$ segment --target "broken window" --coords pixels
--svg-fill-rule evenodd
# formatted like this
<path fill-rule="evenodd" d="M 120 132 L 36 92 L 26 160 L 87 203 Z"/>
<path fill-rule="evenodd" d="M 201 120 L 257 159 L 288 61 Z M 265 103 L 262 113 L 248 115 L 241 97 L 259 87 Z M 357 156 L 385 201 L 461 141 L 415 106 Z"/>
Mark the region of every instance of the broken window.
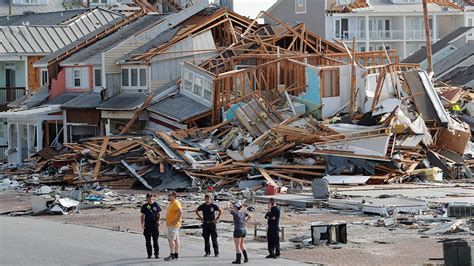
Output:
<path fill-rule="evenodd" d="M 212 99 L 212 82 L 209 80 L 205 79 L 204 82 L 204 95 L 203 95 L 206 100 L 211 101 Z"/>
<path fill-rule="evenodd" d="M 184 75 L 184 88 L 189 91 L 192 91 L 193 83 L 193 73 L 185 70 Z"/>
<path fill-rule="evenodd" d="M 320 70 L 321 86 L 321 96 L 324 97 L 336 97 L 340 96 L 339 87 L 339 69 L 337 68 L 331 68 L 329 69 L 322 69 Z"/>
<path fill-rule="evenodd" d="M 194 93 L 199 96 L 202 96 L 202 77 L 197 75 L 195 75 L 194 86 Z"/>

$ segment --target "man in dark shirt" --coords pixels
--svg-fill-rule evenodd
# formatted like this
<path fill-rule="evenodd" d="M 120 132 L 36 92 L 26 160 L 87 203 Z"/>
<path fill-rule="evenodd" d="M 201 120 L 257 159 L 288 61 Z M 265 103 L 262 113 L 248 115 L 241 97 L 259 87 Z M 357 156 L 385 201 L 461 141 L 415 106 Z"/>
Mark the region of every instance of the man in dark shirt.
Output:
<path fill-rule="evenodd" d="M 147 202 L 141 207 L 141 226 L 144 231 L 143 233 L 145 237 L 146 243 L 146 247 L 149 260 L 152 256 L 152 250 L 151 239 L 153 239 L 153 245 L 155 258 L 159 259 L 159 248 L 158 244 L 159 226 L 159 222 L 161 209 L 158 203 L 152 201 L 152 197 L 153 197 L 151 193 L 147 193 L 146 198 Z"/>
<path fill-rule="evenodd" d="M 214 251 L 215 257 L 218 257 L 219 252 L 218 248 L 216 223 L 220 216 L 222 212 L 219 206 L 211 202 L 211 198 L 210 195 L 205 195 L 204 200 L 205 198 L 205 203 L 201 205 L 195 210 L 196 214 L 200 219 L 202 223 L 202 236 L 204 237 L 205 245 L 205 253 L 204 257 L 211 255 L 210 249 L 209 236 L 212 240 L 212 244 Z M 217 217 L 215 216 L 215 212 L 218 212 Z M 202 212 L 202 216 L 201 216 L 199 212 Z"/>
<path fill-rule="evenodd" d="M 267 238 L 269 254 L 266 258 L 273 258 L 275 259 L 280 256 L 279 230 L 280 210 L 276 203 L 275 198 L 270 198 L 268 206 L 268 210 L 265 216 L 265 220 L 266 218 L 268 223 Z"/>

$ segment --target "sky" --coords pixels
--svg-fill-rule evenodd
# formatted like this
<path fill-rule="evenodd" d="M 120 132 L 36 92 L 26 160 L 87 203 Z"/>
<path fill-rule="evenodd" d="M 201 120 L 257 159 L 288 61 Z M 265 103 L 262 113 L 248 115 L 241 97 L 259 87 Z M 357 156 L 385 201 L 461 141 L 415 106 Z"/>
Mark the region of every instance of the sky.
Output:
<path fill-rule="evenodd" d="M 261 10 L 266 10 L 277 1 L 275 0 L 234 0 L 234 11 L 242 15 L 247 16 L 251 18 L 255 18 Z"/>

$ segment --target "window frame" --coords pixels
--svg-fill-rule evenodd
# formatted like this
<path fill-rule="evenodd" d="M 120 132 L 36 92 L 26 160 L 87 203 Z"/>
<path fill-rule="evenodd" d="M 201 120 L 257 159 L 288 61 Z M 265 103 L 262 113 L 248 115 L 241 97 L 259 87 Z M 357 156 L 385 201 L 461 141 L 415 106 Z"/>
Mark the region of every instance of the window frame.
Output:
<path fill-rule="evenodd" d="M 122 76 L 121 81 L 122 89 L 137 90 L 148 90 L 148 70 L 146 66 L 130 66 L 128 67 L 122 67 L 122 69 L 121 74 Z M 132 80 L 134 74 L 131 73 L 136 73 L 136 85 L 131 85 L 135 83 L 133 79 Z M 127 73 L 126 77 L 127 83 L 126 85 L 124 82 L 124 73 Z M 144 75 L 142 78 L 142 74 L 144 70 Z M 144 77 L 144 80 L 141 79 Z"/>
<path fill-rule="evenodd" d="M 82 69 L 80 68 L 73 68 L 72 71 L 72 82 L 73 88 L 82 88 Z M 76 80 L 78 79 L 79 81 L 79 85 L 76 85 Z M 79 77 L 76 77 L 76 73 L 79 73 Z"/>
<path fill-rule="evenodd" d="M 307 13 L 307 1 L 305 0 L 295 0 L 295 14 L 303 14 Z M 302 8 L 304 8 L 304 11 L 298 11 Z"/>
<path fill-rule="evenodd" d="M 47 69 L 40 69 L 40 82 L 41 86 L 43 86 L 49 83 L 49 78 Z"/>
<path fill-rule="evenodd" d="M 93 70 L 93 86 L 94 88 L 98 88 L 102 87 L 102 69 L 98 67 L 94 67 Z M 96 71 L 100 71 L 99 72 L 98 78 L 97 75 Z M 99 82 L 99 84 L 96 83 Z"/>

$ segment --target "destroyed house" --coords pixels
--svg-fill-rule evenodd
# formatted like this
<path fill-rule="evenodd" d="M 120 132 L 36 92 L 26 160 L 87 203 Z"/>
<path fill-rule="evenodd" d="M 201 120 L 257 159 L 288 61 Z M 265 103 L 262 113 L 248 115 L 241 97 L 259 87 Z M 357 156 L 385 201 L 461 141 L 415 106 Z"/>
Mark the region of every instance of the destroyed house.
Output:
<path fill-rule="evenodd" d="M 34 107 L 47 100 L 42 89 L 49 83 L 49 76 L 46 68 L 35 68 L 33 65 L 47 55 L 69 45 L 83 36 L 113 22 L 122 15 L 102 9 L 96 8 L 38 14 L 29 14 L 14 16 L 8 18 L 0 17 L 0 24 L 0 63 L 0 108 L 2 112 L 8 109 L 21 107 L 23 102 L 28 101 L 22 106 Z M 4 133 L 0 138 L 2 157 L 7 155 L 7 147 L 17 147 L 18 143 L 13 144 L 12 141 L 18 142 L 19 138 L 12 139 L 9 135 L 17 135 L 16 130 L 20 125 L 11 128 L 7 126 L 7 114 L 1 113 L 1 127 L 5 129 L 0 131 Z M 29 157 L 34 151 L 34 143 L 30 142 L 28 152 L 23 152 L 23 156 L 18 153 L 11 155 L 16 158 Z M 33 92 L 39 94 L 31 100 L 27 100 Z M 11 134 L 6 131 L 15 130 Z M 25 140 L 22 145 L 27 146 Z M 21 120 L 15 120 L 17 124 Z"/>

